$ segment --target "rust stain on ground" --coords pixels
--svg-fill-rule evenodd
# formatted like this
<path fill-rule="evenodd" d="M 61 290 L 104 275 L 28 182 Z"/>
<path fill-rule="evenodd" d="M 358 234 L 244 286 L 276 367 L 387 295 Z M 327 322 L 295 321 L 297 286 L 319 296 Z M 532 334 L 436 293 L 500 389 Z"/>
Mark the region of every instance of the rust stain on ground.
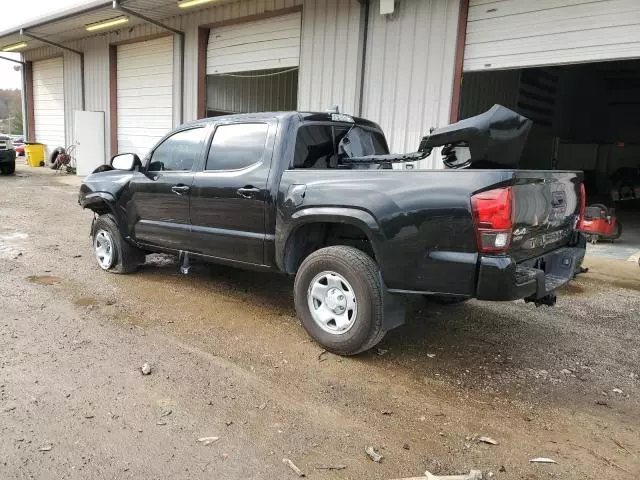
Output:
<path fill-rule="evenodd" d="M 33 283 L 41 285 L 55 285 L 61 282 L 63 280 L 59 277 L 48 275 L 43 275 L 41 276 L 33 275 L 27 277 L 26 276 L 27 280 Z"/>

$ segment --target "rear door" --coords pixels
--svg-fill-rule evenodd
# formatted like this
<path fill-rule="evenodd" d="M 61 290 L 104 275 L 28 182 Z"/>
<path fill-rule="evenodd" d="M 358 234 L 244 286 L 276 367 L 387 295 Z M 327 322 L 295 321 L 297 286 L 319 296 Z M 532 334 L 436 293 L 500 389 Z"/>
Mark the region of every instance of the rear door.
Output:
<path fill-rule="evenodd" d="M 144 171 L 135 176 L 130 185 L 132 200 L 128 205 L 136 211 L 127 213 L 129 218 L 135 219 L 133 230 L 135 238 L 138 242 L 174 250 L 188 250 L 190 243 L 190 220 L 189 216 L 190 204 L 190 193 L 194 176 L 193 168 L 202 153 L 208 128 L 200 126 L 173 133 L 154 148 L 150 154 Z"/>
<path fill-rule="evenodd" d="M 267 185 L 276 126 L 276 122 L 223 123 L 216 127 L 207 150 L 202 171 L 196 173 L 191 190 L 192 251 L 205 255 L 226 260 L 261 265 L 265 262 L 263 252 L 266 234 L 265 221 L 266 202 L 271 200 Z"/>

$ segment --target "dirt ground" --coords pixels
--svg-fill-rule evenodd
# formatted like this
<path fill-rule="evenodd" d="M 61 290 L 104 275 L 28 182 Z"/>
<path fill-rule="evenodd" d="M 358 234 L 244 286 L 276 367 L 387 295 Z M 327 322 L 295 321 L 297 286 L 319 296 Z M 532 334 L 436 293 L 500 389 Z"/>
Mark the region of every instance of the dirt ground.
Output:
<path fill-rule="evenodd" d="M 282 461 L 288 457 L 311 479 L 388 479 L 421 475 L 426 469 L 438 475 L 480 469 L 498 479 L 640 479 L 640 268 L 632 262 L 590 258 L 586 263 L 592 269 L 563 292 L 555 308 L 540 308 L 521 302 L 498 304 L 473 301 L 457 306 L 442 307 L 419 299 L 411 301 L 408 324 L 389 333 L 377 349 L 353 358 L 342 358 L 326 353 L 307 336 L 294 315 L 290 278 L 197 264 L 189 276 L 180 276 L 173 258 L 153 255 L 138 273 L 122 277 L 100 271 L 93 258 L 88 235 L 92 214 L 77 207 L 78 180 L 41 169 L 19 168 L 17 176 L 0 178 L 0 479 L 133 479 L 277 479 L 298 478 Z M 385 458 L 374 464 L 364 452 L 371 445 Z M 551 457 L 557 464 L 531 464 L 533 457 Z M 147 361 L 153 372 L 143 377 L 139 367 Z M 490 436 L 498 445 L 476 441 L 477 436 Z M 207 445 L 198 439 L 218 436 L 219 440 Z"/>

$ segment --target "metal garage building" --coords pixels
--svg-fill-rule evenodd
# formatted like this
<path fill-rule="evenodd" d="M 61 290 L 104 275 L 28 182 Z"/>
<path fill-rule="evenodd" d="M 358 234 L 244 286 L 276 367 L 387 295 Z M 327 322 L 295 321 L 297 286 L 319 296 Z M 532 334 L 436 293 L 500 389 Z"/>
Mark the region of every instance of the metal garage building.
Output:
<path fill-rule="evenodd" d="M 505 0 L 501 1 L 471 0 L 467 12 L 461 95 L 458 113 L 462 117 L 473 116 L 498 102 L 527 116 L 535 122 L 524 151 L 521 166 L 527 168 L 584 170 L 588 197 L 591 203 L 605 203 L 622 198 L 631 199 L 640 196 L 640 4 L 637 0 L 602 0 L 598 1 L 572 0 Z M 635 208 L 633 202 L 625 202 L 617 206 Z"/>
<path fill-rule="evenodd" d="M 55 122 L 65 135 L 43 138 L 50 149 L 77 142 L 74 111 L 104 112 L 104 160 L 121 149 L 144 152 L 162 132 L 187 120 L 230 112 L 279 109 L 324 110 L 337 104 L 342 112 L 367 116 L 379 121 L 388 134 L 393 150 L 413 150 L 429 127 L 447 123 L 450 113 L 460 3 L 456 0 L 433 1 L 403 0 L 394 5 L 386 0 L 216 0 L 192 3 L 186 0 L 123 0 L 115 2 L 91 1 L 87 6 L 23 27 L 23 31 L 0 32 L 0 49 L 26 42 L 20 51 L 26 64 L 28 139 L 41 140 L 43 128 L 36 119 L 41 108 L 34 76 L 41 61 L 54 61 L 63 65 L 62 97 L 64 121 Z M 423 166 L 438 166 L 435 158 Z"/>
<path fill-rule="evenodd" d="M 602 172 L 612 153 L 603 153 L 619 131 L 589 144 L 572 133 L 577 124 L 593 121 L 600 115 L 634 117 L 636 110 L 618 94 L 585 116 L 566 106 L 585 102 L 555 93 L 573 88 L 571 79 L 597 72 L 603 80 L 592 80 L 595 95 L 597 83 L 615 83 L 626 92 L 623 96 L 640 100 L 638 69 L 624 62 L 640 58 L 640 2 L 634 0 L 252 0 L 93 0 L 83 7 L 23 27 L 23 31 L 0 32 L 0 50 L 20 44 L 26 67 L 28 136 L 52 147 L 77 142 L 74 111 L 102 112 L 104 160 L 122 149 L 143 153 L 169 128 L 196 118 L 233 112 L 292 109 L 324 110 L 337 104 L 342 112 L 364 116 L 382 124 L 393 151 L 413 151 L 429 128 L 477 113 L 498 102 L 532 117 L 536 122 L 528 155 L 558 167 L 558 152 L 565 152 L 566 164 L 578 167 L 585 151 Z M 439 168 L 440 161 L 436 154 L 415 167 Z M 625 132 L 625 146 L 634 144 L 633 132 Z M 46 83 L 41 72 L 50 68 Z"/>

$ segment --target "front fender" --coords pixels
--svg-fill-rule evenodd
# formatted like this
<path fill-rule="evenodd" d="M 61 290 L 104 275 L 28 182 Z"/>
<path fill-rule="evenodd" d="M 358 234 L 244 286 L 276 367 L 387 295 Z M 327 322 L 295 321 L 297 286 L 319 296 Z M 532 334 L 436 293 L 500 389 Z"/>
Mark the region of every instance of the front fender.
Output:
<path fill-rule="evenodd" d="M 110 209 L 112 213 L 115 213 L 115 209 L 114 207 L 115 201 L 115 197 L 111 193 L 105 192 L 90 192 L 92 193 L 81 194 L 79 199 L 79 203 L 82 208 L 87 208 L 93 210 L 93 211 L 102 210 L 105 206 Z"/>
<path fill-rule="evenodd" d="M 278 215 L 276 222 L 275 249 L 276 257 L 276 264 L 280 270 L 285 271 L 285 256 L 288 239 L 303 225 L 314 223 L 340 223 L 352 225 L 363 231 L 369 240 L 376 256 L 378 255 L 379 244 L 384 238 L 382 231 L 378 223 L 371 213 L 357 208 L 343 207 L 308 207 L 297 210 L 286 219 Z"/>

